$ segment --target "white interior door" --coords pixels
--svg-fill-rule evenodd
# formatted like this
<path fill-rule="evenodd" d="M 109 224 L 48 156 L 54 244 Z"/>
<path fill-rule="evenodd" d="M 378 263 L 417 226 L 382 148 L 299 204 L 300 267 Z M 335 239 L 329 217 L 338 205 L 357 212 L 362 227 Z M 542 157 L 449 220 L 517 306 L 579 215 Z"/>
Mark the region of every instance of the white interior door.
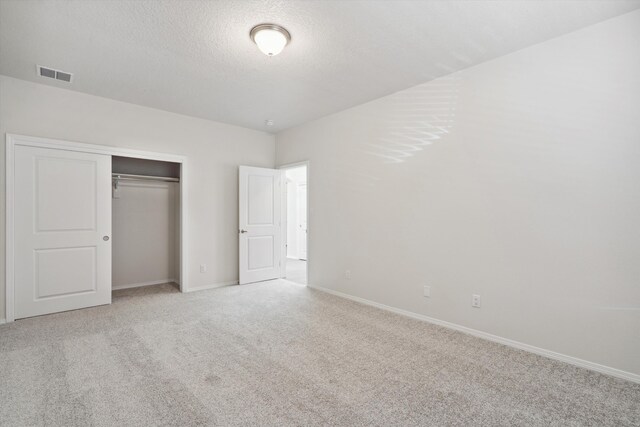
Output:
<path fill-rule="evenodd" d="M 15 317 L 21 318 L 111 303 L 111 156 L 16 145 L 15 150 L 15 219 L 14 223 Z"/>
<path fill-rule="evenodd" d="M 281 249 L 280 244 L 281 234 L 280 225 L 281 221 L 280 212 L 281 207 L 280 198 L 281 172 L 277 170 L 244 166 L 240 166 L 239 173 L 239 283 L 243 284 L 266 280 L 275 279 L 280 276 Z"/>
<path fill-rule="evenodd" d="M 298 184 L 297 206 L 298 226 L 297 232 L 298 244 L 298 255 L 299 259 L 306 260 L 307 258 L 307 184 Z"/>

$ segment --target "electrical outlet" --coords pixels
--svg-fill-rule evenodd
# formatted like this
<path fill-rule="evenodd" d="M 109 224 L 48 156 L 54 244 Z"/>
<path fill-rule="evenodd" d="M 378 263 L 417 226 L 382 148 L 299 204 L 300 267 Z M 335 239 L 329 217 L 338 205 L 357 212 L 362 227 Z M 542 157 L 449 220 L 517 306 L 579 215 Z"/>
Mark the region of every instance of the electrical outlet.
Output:
<path fill-rule="evenodd" d="M 481 299 L 480 295 L 475 294 L 473 295 L 472 296 L 472 307 L 479 308 L 481 307 Z"/>
<path fill-rule="evenodd" d="M 345 271 L 344 275 L 345 279 L 349 279 L 350 280 L 352 276 L 351 274 L 351 270 L 345 270 Z"/>
<path fill-rule="evenodd" d="M 205 273 L 207 270 L 207 265 L 205 264 L 201 264 L 200 267 L 200 273 Z"/>
<path fill-rule="evenodd" d="M 429 298 L 430 298 L 430 290 L 431 292 L 430 286 L 424 286 L 423 289 L 423 293 L 424 297 Z"/>

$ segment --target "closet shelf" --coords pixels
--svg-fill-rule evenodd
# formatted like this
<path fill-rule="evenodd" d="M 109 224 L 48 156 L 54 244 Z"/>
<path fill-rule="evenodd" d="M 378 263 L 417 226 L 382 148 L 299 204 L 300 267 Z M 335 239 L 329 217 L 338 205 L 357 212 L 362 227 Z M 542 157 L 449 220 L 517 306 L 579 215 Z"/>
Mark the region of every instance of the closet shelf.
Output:
<path fill-rule="evenodd" d="M 175 182 L 180 182 L 179 178 L 172 177 L 152 176 L 144 175 L 126 174 L 112 173 L 112 179 L 117 180 L 128 180 L 152 181 Z"/>

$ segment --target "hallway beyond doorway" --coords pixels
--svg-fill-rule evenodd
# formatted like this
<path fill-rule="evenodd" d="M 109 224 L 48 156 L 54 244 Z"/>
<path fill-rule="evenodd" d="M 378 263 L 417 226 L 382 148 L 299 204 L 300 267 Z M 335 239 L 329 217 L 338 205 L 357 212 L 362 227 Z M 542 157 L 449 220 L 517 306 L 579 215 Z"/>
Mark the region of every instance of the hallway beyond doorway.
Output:
<path fill-rule="evenodd" d="M 307 283 L 307 264 L 306 260 L 291 259 L 289 258 L 286 265 L 286 279 L 293 282 L 306 285 Z"/>

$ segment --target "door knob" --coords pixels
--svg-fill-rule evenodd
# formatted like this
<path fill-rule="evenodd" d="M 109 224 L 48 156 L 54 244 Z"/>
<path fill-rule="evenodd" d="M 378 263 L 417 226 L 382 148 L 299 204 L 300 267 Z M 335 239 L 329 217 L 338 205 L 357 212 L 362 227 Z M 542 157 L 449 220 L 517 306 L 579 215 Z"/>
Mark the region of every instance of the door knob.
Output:
<path fill-rule="evenodd" d="M 241 234 L 246 233 L 247 233 L 247 230 L 241 229 L 239 231 Z"/>
<path fill-rule="evenodd" d="M 103 236 L 103 240 L 106 241 L 110 240 L 109 239 L 109 236 Z"/>

